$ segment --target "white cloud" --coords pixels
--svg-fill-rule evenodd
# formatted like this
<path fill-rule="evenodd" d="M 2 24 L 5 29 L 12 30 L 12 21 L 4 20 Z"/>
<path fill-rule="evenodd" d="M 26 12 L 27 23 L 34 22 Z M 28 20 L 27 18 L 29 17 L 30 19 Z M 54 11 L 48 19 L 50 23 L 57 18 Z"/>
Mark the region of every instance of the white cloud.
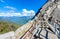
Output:
<path fill-rule="evenodd" d="M 15 8 L 10 6 L 5 6 L 4 8 L 15 10 Z"/>
<path fill-rule="evenodd" d="M 34 16 L 35 14 L 36 13 L 32 10 L 29 10 L 23 9 L 21 13 L 19 13 L 21 12 L 17 13 L 13 10 L 7 11 L 7 13 L 2 12 L 4 13 L 0 13 L 0 17 L 3 16 L 4 17 L 8 17 L 17 16 L 21 17 L 22 16 Z"/>
<path fill-rule="evenodd" d="M 16 11 L 12 10 L 9 10 L 10 13 L 14 13 Z"/>
<path fill-rule="evenodd" d="M 0 17 L 3 16 L 4 17 L 8 17 L 17 16 L 21 16 L 21 14 L 19 13 L 0 13 Z"/>
<path fill-rule="evenodd" d="M 36 13 L 32 10 L 29 10 L 29 11 L 25 9 L 23 9 L 22 14 L 24 16 L 34 16 L 35 14 Z"/>
<path fill-rule="evenodd" d="M 0 0 L 0 2 L 4 2 L 2 3 L 6 2 L 4 0 Z"/>

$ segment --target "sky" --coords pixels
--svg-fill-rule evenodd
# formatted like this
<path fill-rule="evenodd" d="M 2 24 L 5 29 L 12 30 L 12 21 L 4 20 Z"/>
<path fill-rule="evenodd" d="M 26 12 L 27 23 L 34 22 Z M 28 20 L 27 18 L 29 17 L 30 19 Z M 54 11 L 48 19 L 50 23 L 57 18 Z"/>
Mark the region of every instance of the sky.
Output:
<path fill-rule="evenodd" d="M 0 16 L 34 16 L 40 7 L 44 4 L 46 4 L 44 3 L 48 0 L 0 0 Z"/>

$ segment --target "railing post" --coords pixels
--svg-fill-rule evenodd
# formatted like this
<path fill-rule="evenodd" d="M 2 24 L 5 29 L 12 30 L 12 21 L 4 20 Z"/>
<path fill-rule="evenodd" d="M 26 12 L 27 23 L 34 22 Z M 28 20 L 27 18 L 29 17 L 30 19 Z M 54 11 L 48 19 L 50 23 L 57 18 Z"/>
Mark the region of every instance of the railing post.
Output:
<path fill-rule="evenodd" d="M 54 23 L 54 26 L 55 30 L 54 31 L 56 35 L 56 23 Z"/>
<path fill-rule="evenodd" d="M 48 31 L 46 29 L 46 39 L 48 39 Z"/>
<path fill-rule="evenodd" d="M 58 34 L 58 39 L 60 39 L 60 30 Z"/>
<path fill-rule="evenodd" d="M 42 27 L 38 34 L 39 37 L 42 30 Z"/>

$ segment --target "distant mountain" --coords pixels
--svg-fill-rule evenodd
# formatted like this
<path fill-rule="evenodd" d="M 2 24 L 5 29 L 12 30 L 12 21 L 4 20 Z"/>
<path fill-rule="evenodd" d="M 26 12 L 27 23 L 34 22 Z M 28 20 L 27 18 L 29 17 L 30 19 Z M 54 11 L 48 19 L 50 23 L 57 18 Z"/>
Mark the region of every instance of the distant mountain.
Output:
<path fill-rule="evenodd" d="M 33 18 L 33 16 L 24 16 L 22 17 L 0 17 L 0 20 L 11 22 L 16 23 L 22 25 L 23 25 Z"/>

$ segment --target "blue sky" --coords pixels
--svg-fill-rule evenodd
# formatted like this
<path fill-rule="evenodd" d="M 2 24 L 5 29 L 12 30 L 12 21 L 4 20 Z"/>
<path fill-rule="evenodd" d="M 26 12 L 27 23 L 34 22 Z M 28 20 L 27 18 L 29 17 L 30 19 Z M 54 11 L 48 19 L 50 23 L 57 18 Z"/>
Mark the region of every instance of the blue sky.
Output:
<path fill-rule="evenodd" d="M 36 15 L 35 14 L 38 10 L 47 0 L 0 0 L 0 13 L 4 13 L 5 14 L 1 14 L 0 16 L 3 15 L 2 16 L 7 13 L 11 13 L 9 14 L 13 13 L 12 16 L 14 13 L 14 16 L 17 12 L 18 14 L 17 15 L 24 15 L 25 16 L 29 14 L 29 17 L 32 13 L 32 15 Z M 10 14 L 5 15 L 8 16 Z M 21 14 L 19 14 L 19 13 L 20 13 Z"/>

